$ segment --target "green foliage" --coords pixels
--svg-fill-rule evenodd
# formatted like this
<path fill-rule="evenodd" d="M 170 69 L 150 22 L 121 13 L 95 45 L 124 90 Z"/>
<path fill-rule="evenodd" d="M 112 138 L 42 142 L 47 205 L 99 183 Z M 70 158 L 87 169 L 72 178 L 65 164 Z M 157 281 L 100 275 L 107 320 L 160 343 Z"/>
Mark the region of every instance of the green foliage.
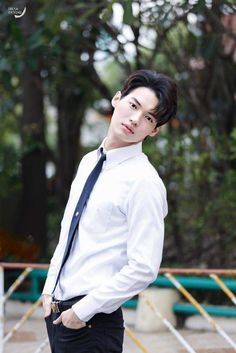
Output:
<path fill-rule="evenodd" d="M 13 102 L 7 97 L 6 97 L 0 111 L 1 111 L 0 124 L 0 186 L 1 184 L 0 193 L 0 199 L 19 191 L 21 187 L 20 180 L 20 159 L 21 155 L 20 146 L 20 141 L 18 133 L 18 126 L 17 121 L 14 114 L 10 113 L 14 109 Z"/>
<path fill-rule="evenodd" d="M 169 213 L 166 224 L 165 262 L 171 265 L 178 263 L 182 265 L 234 266 L 236 262 L 234 251 L 236 238 L 234 221 L 236 208 L 236 133 L 234 85 L 236 71 L 232 53 L 225 50 L 225 41 L 233 40 L 231 29 L 222 27 L 222 20 L 236 9 L 233 1 L 213 2 L 211 6 L 204 1 L 182 1 L 174 4 L 170 0 L 154 3 L 125 0 L 120 2 L 113 0 L 70 1 L 42 0 L 37 2 L 36 15 L 29 33 L 24 33 L 22 19 L 17 21 L 4 10 L 0 15 L 0 94 L 1 98 L 0 117 L 0 199 L 21 189 L 20 179 L 22 152 L 29 153 L 46 147 L 41 142 L 35 141 L 33 134 L 26 135 L 21 122 L 24 113 L 22 77 L 25 68 L 40 72 L 43 82 L 43 96 L 58 113 L 55 123 L 57 127 L 48 149 L 48 157 L 56 166 L 56 178 L 68 170 L 69 165 L 72 170 L 78 162 L 70 151 L 79 149 L 77 137 L 86 109 L 102 98 L 110 99 L 112 93 L 120 89 L 122 83 L 132 69 L 149 68 L 163 72 L 175 78 L 179 88 L 179 103 L 178 116 L 168 128 L 163 128 L 155 143 L 150 138 L 144 143 L 145 149 L 165 182 L 168 191 Z M 58 221 L 61 216 L 63 192 L 66 188 L 63 180 L 48 180 L 49 209 L 48 222 L 48 239 L 51 244 L 58 231 Z M 113 21 L 116 16 L 114 4 L 123 9 L 123 22 L 115 25 Z M 62 154 L 64 159 L 67 150 L 66 161 L 58 162 Z M 60 183 L 62 190 L 56 188 Z"/>
<path fill-rule="evenodd" d="M 135 19 L 134 15 L 133 17 L 132 5 L 133 1 L 131 0 L 125 0 L 123 4 L 124 13 L 123 18 L 123 23 L 128 25 L 132 25 Z"/>
<path fill-rule="evenodd" d="M 18 192 L 21 188 L 20 179 L 19 180 L 20 174 L 20 168 L 19 153 L 13 146 L 5 145 L 6 146 L 1 146 L 0 151 L 0 186 L 1 184 L 0 193 L 0 199 L 3 199 L 10 195 Z"/>
<path fill-rule="evenodd" d="M 234 128 L 231 133 L 230 140 L 230 154 L 229 158 L 233 160 L 236 160 L 236 128 Z"/>
<path fill-rule="evenodd" d="M 165 130 L 157 137 L 156 144 L 149 140 L 146 150 L 157 169 L 164 180 L 168 191 L 169 213 L 166 224 L 167 232 L 164 261 L 169 265 L 173 261 L 189 263 L 194 266 L 225 267 L 234 266 L 236 262 L 235 253 L 231 248 L 236 241 L 235 223 L 236 205 L 236 177 L 234 147 L 235 149 L 235 130 L 230 139 L 219 137 L 215 141 L 215 131 L 193 129 L 190 133 L 182 134 L 174 134 Z"/>

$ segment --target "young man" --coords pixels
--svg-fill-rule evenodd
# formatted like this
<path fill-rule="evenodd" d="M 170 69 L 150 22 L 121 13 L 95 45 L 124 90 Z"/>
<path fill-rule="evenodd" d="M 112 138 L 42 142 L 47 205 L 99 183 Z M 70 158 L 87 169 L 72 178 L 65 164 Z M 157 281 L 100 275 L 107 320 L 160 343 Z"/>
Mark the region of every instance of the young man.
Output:
<path fill-rule="evenodd" d="M 176 114 L 177 101 L 176 84 L 167 76 L 148 70 L 139 70 L 132 74 L 127 80 L 122 90 L 116 93 L 112 100 L 114 110 L 107 135 L 98 150 L 89 153 L 82 159 L 76 176 L 72 184 L 69 198 L 62 221 L 60 239 L 52 259 L 43 292 L 43 306 L 52 353 L 122 353 L 124 324 L 120 307 L 127 300 L 140 292 L 155 280 L 161 262 L 164 232 L 164 219 L 167 214 L 166 190 L 162 181 L 156 171 L 142 152 L 142 141 L 148 136 L 155 136 L 163 124 Z M 92 176 L 86 181 L 96 164 L 96 177 Z M 86 193 L 89 183 L 93 189 Z M 76 217 L 80 217 L 79 223 L 76 223 Z"/>

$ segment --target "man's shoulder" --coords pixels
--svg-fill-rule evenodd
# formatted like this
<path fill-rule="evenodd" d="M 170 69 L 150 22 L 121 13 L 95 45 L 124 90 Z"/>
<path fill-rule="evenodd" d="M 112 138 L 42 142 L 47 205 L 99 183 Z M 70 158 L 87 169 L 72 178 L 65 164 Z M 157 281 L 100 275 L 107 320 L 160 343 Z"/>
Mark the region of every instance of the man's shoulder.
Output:
<path fill-rule="evenodd" d="M 164 183 L 159 174 L 157 169 L 152 165 L 147 156 L 143 153 L 142 154 L 137 157 L 138 158 L 133 158 L 127 161 L 124 166 L 125 169 L 123 175 L 128 179 L 129 183 L 138 185 L 142 186 L 142 184 L 148 183 L 154 184 L 158 186 L 165 192 L 165 187 Z"/>
<path fill-rule="evenodd" d="M 152 164 L 149 160 L 147 156 L 143 153 L 136 158 L 134 158 L 129 161 L 128 160 L 127 166 L 133 173 L 136 177 L 145 178 L 152 178 L 157 179 L 155 178 L 160 178 L 158 171 Z"/>
<path fill-rule="evenodd" d="M 96 162 L 97 154 L 97 150 L 93 150 L 85 154 L 80 161 L 77 166 L 77 170 L 76 175 L 77 175 L 81 172 L 82 172 L 88 168 L 90 168 L 90 165 L 94 163 L 95 160 Z"/>
<path fill-rule="evenodd" d="M 94 150 L 90 151 L 83 155 L 82 159 L 80 161 L 79 166 L 83 165 L 84 163 L 88 163 L 92 162 L 97 159 L 97 150 Z"/>

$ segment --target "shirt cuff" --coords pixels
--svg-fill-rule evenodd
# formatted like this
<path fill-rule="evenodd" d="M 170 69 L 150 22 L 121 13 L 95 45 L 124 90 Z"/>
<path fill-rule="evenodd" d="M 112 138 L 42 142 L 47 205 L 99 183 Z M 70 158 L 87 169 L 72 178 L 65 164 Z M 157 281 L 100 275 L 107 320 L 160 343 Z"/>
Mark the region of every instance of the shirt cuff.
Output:
<path fill-rule="evenodd" d="M 90 295 L 86 295 L 86 296 L 73 305 L 72 308 L 73 310 L 80 320 L 86 322 L 90 320 L 97 312 L 95 303 L 93 303 L 93 300 L 91 296 Z"/>

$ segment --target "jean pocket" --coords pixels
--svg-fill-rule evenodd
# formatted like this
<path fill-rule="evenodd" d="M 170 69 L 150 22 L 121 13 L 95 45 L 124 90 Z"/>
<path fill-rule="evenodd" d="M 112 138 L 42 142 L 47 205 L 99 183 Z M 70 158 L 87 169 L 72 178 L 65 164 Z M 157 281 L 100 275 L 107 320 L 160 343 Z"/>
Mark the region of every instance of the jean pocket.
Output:
<path fill-rule="evenodd" d="M 88 328 L 86 326 L 79 328 L 70 328 L 66 326 L 62 323 L 60 323 L 60 327 L 64 328 L 63 329 L 72 331 L 77 332 L 75 331 L 79 332 L 84 331 Z"/>

